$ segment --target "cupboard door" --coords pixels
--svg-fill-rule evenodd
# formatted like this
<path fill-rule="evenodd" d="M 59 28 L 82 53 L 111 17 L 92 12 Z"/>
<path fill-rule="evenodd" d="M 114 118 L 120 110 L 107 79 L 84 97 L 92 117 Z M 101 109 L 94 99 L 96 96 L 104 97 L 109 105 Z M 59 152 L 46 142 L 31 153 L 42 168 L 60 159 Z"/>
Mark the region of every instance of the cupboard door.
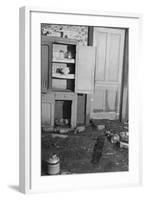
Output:
<path fill-rule="evenodd" d="M 41 92 L 43 93 L 47 92 L 48 84 L 48 70 L 49 64 L 48 60 L 49 61 L 48 57 L 49 53 L 49 50 L 47 45 L 42 45 L 41 48 Z"/>
<path fill-rule="evenodd" d="M 78 94 L 77 97 L 77 124 L 79 124 L 80 125 L 85 123 L 85 115 L 86 101 L 86 95 L 84 94 Z"/>
<path fill-rule="evenodd" d="M 87 46 L 77 46 L 76 53 L 76 73 L 75 88 L 75 92 L 78 93 L 93 93 L 94 87 L 94 78 L 95 60 L 95 47 Z"/>
<path fill-rule="evenodd" d="M 122 74 L 123 62 L 124 40 L 125 31 L 121 29 L 98 28 L 96 27 L 94 28 L 93 41 L 93 45 L 98 47 L 96 53 L 96 59 L 95 82 L 95 92 L 91 97 L 91 118 L 95 118 L 98 119 L 103 118 L 114 119 L 118 119 L 119 117 L 121 97 Z"/>
<path fill-rule="evenodd" d="M 50 94 L 45 94 L 43 95 L 42 96 L 41 111 L 41 123 L 43 127 L 45 125 L 50 126 L 54 126 L 54 102 L 55 104 L 54 100 L 54 96 Z"/>

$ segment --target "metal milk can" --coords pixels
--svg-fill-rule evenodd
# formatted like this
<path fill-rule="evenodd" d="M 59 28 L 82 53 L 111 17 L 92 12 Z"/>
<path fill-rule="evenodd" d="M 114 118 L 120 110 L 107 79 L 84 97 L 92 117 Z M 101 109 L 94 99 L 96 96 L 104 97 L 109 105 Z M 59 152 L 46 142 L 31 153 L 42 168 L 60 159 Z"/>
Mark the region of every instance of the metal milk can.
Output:
<path fill-rule="evenodd" d="M 49 175 L 56 175 L 60 173 L 60 161 L 59 157 L 55 154 L 54 154 L 50 156 L 49 157 L 47 161 L 47 167 L 48 165 L 47 170 L 47 171 Z"/>

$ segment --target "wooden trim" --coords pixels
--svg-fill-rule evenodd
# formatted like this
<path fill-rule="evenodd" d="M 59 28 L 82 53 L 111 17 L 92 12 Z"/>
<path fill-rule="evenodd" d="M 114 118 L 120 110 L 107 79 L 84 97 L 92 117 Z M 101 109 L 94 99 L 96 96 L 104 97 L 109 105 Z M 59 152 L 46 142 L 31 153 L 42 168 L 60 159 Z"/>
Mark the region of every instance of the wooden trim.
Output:
<path fill-rule="evenodd" d="M 93 26 L 89 26 L 88 29 L 88 46 L 93 46 L 93 33 L 94 27 Z"/>
<path fill-rule="evenodd" d="M 43 63 L 42 65 L 43 62 L 42 57 L 43 57 L 42 48 L 45 47 L 47 48 L 48 54 L 49 52 L 49 46 L 46 44 L 41 44 L 41 93 L 47 93 L 48 85 L 48 79 L 46 80 L 42 80 L 42 72 L 44 69 L 42 67 Z M 48 70 L 50 69 L 47 69 L 47 73 L 49 73 Z M 49 67 L 49 62 L 48 65 Z"/>
<path fill-rule="evenodd" d="M 49 44 L 48 49 L 48 60 L 49 58 L 48 63 L 48 85 L 47 89 L 52 89 L 52 61 L 51 63 L 53 55 L 52 54 L 52 48 L 53 48 L 52 44 L 53 43 Z"/>
<path fill-rule="evenodd" d="M 129 68 L 129 51 L 128 40 L 129 42 L 128 28 L 125 33 L 125 41 L 124 54 L 123 71 L 122 77 L 122 81 L 123 85 L 122 83 L 121 94 L 121 98 L 120 115 L 120 120 L 123 121 L 127 121 L 128 119 L 128 107 L 129 109 L 128 102 L 128 90 Z"/>
<path fill-rule="evenodd" d="M 88 125 L 90 121 L 90 117 L 91 105 L 91 95 L 90 94 L 86 94 L 85 105 L 86 103 L 85 110 L 85 121 L 86 125 Z M 94 27 L 93 26 L 89 26 L 88 29 L 88 44 L 89 46 L 93 46 L 93 35 Z"/>
<path fill-rule="evenodd" d="M 119 119 L 119 113 L 117 112 L 118 113 L 112 112 L 107 112 L 109 113 L 105 112 L 100 112 L 96 113 L 92 113 L 91 115 L 91 119 L 106 119 L 115 120 Z"/>
<path fill-rule="evenodd" d="M 60 43 L 66 45 L 68 44 L 77 45 L 78 41 L 76 40 L 65 38 L 50 36 L 41 36 L 43 44 L 44 43 Z"/>
<path fill-rule="evenodd" d="M 91 96 L 92 95 L 88 94 L 86 96 L 86 116 L 85 121 L 86 125 L 88 125 L 90 121 L 91 105 Z"/>
<path fill-rule="evenodd" d="M 116 28 L 102 27 L 103 28 L 99 27 L 95 27 L 98 28 L 98 32 L 102 32 L 107 33 L 107 29 L 109 34 L 109 32 L 116 34 L 121 34 L 123 30 L 123 34 L 125 30 L 124 28 Z"/>
<path fill-rule="evenodd" d="M 72 102 L 71 115 L 71 127 L 74 128 L 76 127 L 77 119 L 77 94 L 75 94 L 73 99 Z"/>

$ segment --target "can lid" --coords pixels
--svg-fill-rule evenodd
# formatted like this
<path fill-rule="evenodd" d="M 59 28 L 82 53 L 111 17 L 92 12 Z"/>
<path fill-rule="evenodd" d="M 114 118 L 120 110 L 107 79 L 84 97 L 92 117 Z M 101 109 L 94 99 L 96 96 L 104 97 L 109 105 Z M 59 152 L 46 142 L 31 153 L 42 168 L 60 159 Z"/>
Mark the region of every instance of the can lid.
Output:
<path fill-rule="evenodd" d="M 48 162 L 52 164 L 54 164 L 60 161 L 59 157 L 55 154 L 54 154 L 50 156 L 47 161 Z"/>

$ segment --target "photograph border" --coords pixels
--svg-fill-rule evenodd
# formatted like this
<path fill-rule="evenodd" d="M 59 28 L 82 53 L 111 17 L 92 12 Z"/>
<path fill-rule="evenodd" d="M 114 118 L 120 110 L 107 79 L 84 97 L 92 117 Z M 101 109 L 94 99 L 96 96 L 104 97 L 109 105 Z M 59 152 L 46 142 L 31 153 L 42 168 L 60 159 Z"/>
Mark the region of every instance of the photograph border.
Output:
<path fill-rule="evenodd" d="M 100 187 L 109 187 L 124 186 L 141 185 L 142 181 L 142 131 L 140 125 L 140 114 L 141 110 L 137 92 L 134 95 L 134 90 L 131 96 L 132 98 L 136 98 L 132 102 L 132 109 L 135 104 L 135 112 L 131 112 L 135 117 L 132 122 L 138 121 L 137 126 L 135 131 L 140 130 L 137 137 L 138 143 L 134 146 L 136 146 L 136 151 L 137 165 L 136 170 L 134 173 L 135 177 L 128 180 L 119 181 L 120 174 L 116 173 L 117 176 L 115 180 L 117 180 L 120 182 L 110 183 L 106 183 L 96 184 L 98 183 L 91 184 L 90 180 L 94 180 L 95 174 L 77 175 L 71 175 L 55 177 L 47 177 L 49 181 L 45 179 L 44 186 L 40 180 L 34 177 L 38 175 L 38 168 L 34 169 L 34 164 L 36 160 L 34 159 L 35 151 L 40 152 L 41 151 L 40 147 L 34 146 L 34 130 L 32 134 L 34 117 L 32 106 L 32 101 L 34 93 L 34 81 L 34 73 L 32 69 L 33 57 L 33 50 L 31 30 L 34 25 L 32 21 L 32 13 L 35 13 L 35 15 L 49 14 L 56 15 L 67 15 L 68 19 L 72 16 L 90 17 L 97 18 L 95 17 L 110 18 L 112 27 L 113 23 L 112 19 L 123 19 L 127 21 L 129 20 L 136 24 L 137 29 L 132 31 L 138 31 L 135 40 L 134 52 L 133 53 L 135 62 L 134 65 L 139 65 L 138 69 L 134 68 L 133 73 L 135 81 L 138 80 L 138 70 L 140 70 L 141 65 L 140 52 L 142 32 L 142 15 L 140 14 L 122 13 L 94 11 L 74 11 L 72 10 L 64 11 L 33 7 L 21 7 L 19 14 L 19 71 L 19 117 L 19 161 L 19 188 L 21 192 L 26 193 L 57 191 L 77 189 L 81 189 L 92 188 L 96 189 Z M 113 173 L 111 173 L 104 175 L 102 173 L 98 173 L 98 177 L 104 180 L 105 175 L 105 180 L 113 177 Z M 65 183 L 61 184 L 62 180 L 64 182 L 72 182 L 68 188 L 67 188 Z M 89 184 L 83 184 L 77 181 L 81 179 L 84 183 L 86 179 Z M 38 90 L 40 91 L 39 83 L 37 80 Z M 38 69 L 38 77 L 40 77 L 40 72 Z M 125 23 L 125 27 L 128 28 L 128 24 Z M 139 83 L 136 89 L 140 89 Z M 37 103 L 40 101 L 36 101 L 36 105 L 41 105 Z M 133 146 L 134 144 L 129 145 Z M 130 80 L 131 82 L 131 75 Z"/>

